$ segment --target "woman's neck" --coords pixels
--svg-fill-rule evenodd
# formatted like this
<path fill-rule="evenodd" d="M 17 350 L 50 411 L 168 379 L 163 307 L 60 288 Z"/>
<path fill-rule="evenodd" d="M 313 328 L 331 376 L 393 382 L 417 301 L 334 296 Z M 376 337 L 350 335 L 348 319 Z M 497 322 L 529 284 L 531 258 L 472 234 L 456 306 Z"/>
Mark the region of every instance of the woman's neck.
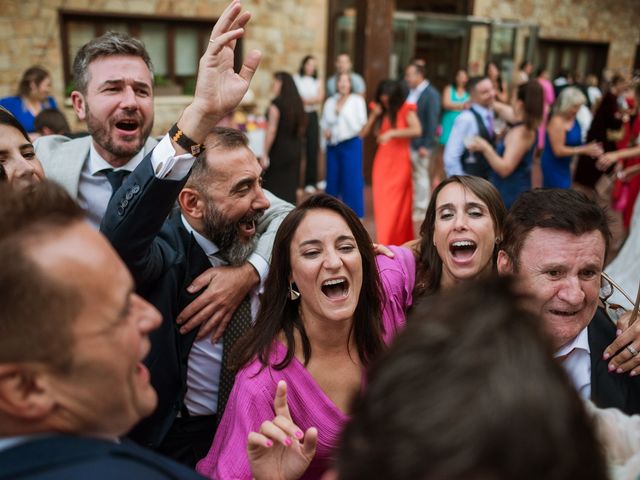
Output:
<path fill-rule="evenodd" d="M 320 318 L 308 312 L 304 313 L 301 307 L 300 312 L 300 316 L 313 351 L 316 353 L 344 353 L 352 350 L 353 338 L 349 338 L 353 322 L 353 318 L 341 320 L 329 320 Z"/>

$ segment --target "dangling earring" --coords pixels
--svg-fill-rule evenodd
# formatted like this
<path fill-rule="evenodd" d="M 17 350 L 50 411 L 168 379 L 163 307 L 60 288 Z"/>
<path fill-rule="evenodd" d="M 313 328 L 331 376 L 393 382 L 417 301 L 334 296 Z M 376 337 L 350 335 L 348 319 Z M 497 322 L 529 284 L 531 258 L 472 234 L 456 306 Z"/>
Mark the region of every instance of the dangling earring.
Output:
<path fill-rule="evenodd" d="M 290 300 L 294 301 L 297 300 L 300 296 L 300 292 L 294 290 L 292 282 L 289 282 L 288 292 L 288 296 Z"/>

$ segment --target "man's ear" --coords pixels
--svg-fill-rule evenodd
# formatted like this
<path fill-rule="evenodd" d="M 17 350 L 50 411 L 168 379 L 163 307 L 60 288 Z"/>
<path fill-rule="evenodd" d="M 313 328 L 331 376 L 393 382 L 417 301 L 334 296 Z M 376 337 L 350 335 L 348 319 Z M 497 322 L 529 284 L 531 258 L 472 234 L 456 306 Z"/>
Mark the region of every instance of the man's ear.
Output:
<path fill-rule="evenodd" d="M 204 217 L 205 207 L 205 202 L 200 192 L 190 187 L 184 187 L 180 192 L 178 196 L 178 202 L 183 213 L 188 216 L 193 218 L 200 219 Z"/>
<path fill-rule="evenodd" d="M 74 90 L 71 94 L 70 98 L 74 109 L 78 118 L 83 121 L 86 119 L 86 102 L 83 94 L 78 91 Z"/>
<path fill-rule="evenodd" d="M 47 378 L 47 374 L 35 368 L 21 364 L 0 364 L 0 411 L 12 417 L 32 420 L 44 417 L 51 412 L 55 404 L 54 396 Z"/>
<path fill-rule="evenodd" d="M 497 268 L 499 276 L 504 276 L 513 274 L 514 272 L 513 264 L 508 254 L 503 250 L 499 250 L 497 260 Z"/>

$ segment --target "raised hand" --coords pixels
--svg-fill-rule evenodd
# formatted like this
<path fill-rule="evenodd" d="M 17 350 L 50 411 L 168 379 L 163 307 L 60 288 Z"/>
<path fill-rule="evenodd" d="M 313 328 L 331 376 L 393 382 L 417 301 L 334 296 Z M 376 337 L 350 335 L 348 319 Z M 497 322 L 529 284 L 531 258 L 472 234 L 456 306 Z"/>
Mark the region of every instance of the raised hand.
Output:
<path fill-rule="evenodd" d="M 293 422 L 289 410 L 287 400 L 287 387 L 286 382 L 280 381 L 277 386 L 276 395 L 274 401 L 275 418 L 262 424 L 259 432 L 251 432 L 248 437 L 247 451 L 252 472 L 255 480 L 294 480 L 303 475 L 315 454 L 318 434 L 315 428 L 309 428 L 304 434 Z"/>
<path fill-rule="evenodd" d="M 178 124 L 194 141 L 201 141 L 218 122 L 223 117 L 235 109 L 242 99 L 259 64 L 261 55 L 257 50 L 249 51 L 238 74 L 234 70 L 234 51 L 237 39 L 243 36 L 245 27 L 251 16 L 249 12 L 241 12 L 242 8 L 239 0 L 232 0 L 213 27 L 207 48 L 200 60 L 193 102 L 185 110 Z"/>

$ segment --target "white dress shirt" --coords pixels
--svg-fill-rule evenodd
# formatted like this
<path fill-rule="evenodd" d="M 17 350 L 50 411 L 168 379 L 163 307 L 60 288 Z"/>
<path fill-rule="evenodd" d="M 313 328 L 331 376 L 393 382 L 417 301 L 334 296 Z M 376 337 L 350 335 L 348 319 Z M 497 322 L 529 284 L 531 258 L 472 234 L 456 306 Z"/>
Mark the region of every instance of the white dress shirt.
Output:
<path fill-rule="evenodd" d="M 409 93 L 405 102 L 416 105 L 420 97 L 423 92 L 429 85 L 429 81 L 425 79 L 417 86 L 413 89 L 410 89 Z"/>
<path fill-rule="evenodd" d="M 78 188 L 78 204 L 87 211 L 87 221 L 93 226 L 98 229 L 106 211 L 112 192 L 112 188 L 103 170 L 113 168 L 96 150 L 92 141 L 89 155 L 82 168 Z M 189 153 L 177 156 L 168 135 L 165 135 L 158 145 L 153 149 L 151 161 L 157 177 L 167 179 L 178 180 L 185 177 L 196 159 Z M 120 170 L 133 171 L 145 157 L 142 149 L 124 165 L 113 170 Z"/>
<path fill-rule="evenodd" d="M 455 120 L 448 140 L 444 150 L 444 165 L 447 176 L 458 175 L 465 175 L 461 160 L 462 155 L 465 149 L 464 140 L 468 137 L 478 136 L 480 134 L 475 116 L 468 110 L 463 110 Z M 492 128 L 489 118 L 493 121 L 494 116 L 493 111 L 474 103 L 471 107 L 481 116 L 488 131 Z"/>
<path fill-rule="evenodd" d="M 308 75 L 302 76 L 296 73 L 293 77 L 295 84 L 300 95 L 303 100 L 307 100 L 311 98 L 317 98 L 319 94 L 320 82 L 318 79 Z M 309 105 L 305 104 L 304 108 L 306 112 L 318 111 L 318 104 Z"/>
<path fill-rule="evenodd" d="M 572 341 L 566 344 L 557 351 L 554 356 L 559 357 L 567 356 L 561 364 L 566 371 L 579 394 L 583 399 L 588 400 L 591 395 L 591 360 L 587 326 Z"/>
<path fill-rule="evenodd" d="M 189 354 L 187 368 L 187 390 L 184 401 L 190 416 L 214 415 L 217 411 L 218 392 L 223 350 L 223 342 L 222 338 L 215 344 L 211 343 L 211 338 L 208 336 L 194 342 Z M 218 254 L 219 248 L 212 242 L 193 229 L 183 215 L 182 222 L 186 229 L 193 234 L 196 241 L 206 254 L 213 268 L 227 264 Z M 262 292 L 266 272 L 263 273 L 259 287 L 254 288 L 250 293 L 251 299 L 251 311 L 252 321 L 255 321 L 260 301 L 259 296 Z"/>

